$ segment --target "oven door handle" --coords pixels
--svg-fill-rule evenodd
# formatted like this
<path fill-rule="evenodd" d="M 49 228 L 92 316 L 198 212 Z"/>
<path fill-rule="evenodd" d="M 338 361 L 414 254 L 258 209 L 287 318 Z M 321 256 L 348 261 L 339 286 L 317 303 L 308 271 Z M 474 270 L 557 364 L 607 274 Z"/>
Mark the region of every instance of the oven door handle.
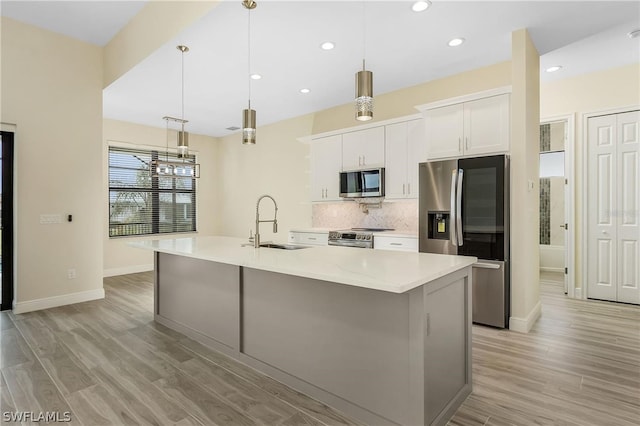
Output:
<path fill-rule="evenodd" d="M 353 242 L 355 243 L 345 242 L 330 242 L 327 244 L 334 246 L 350 247 L 363 248 L 372 248 L 370 243 L 362 242 L 364 243 L 359 243 Z"/>

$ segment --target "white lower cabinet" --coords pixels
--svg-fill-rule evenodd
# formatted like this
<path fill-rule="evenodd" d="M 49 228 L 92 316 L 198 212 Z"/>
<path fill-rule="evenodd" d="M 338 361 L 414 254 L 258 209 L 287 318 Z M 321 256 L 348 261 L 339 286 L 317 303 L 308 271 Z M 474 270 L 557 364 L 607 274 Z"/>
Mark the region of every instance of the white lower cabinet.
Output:
<path fill-rule="evenodd" d="M 328 232 L 304 232 L 290 231 L 289 233 L 288 242 L 292 244 L 311 245 L 325 246 L 328 245 Z"/>
<path fill-rule="evenodd" d="M 378 249 L 398 251 L 417 252 L 418 250 L 418 238 L 416 237 L 383 236 L 374 235 L 374 249 Z"/>

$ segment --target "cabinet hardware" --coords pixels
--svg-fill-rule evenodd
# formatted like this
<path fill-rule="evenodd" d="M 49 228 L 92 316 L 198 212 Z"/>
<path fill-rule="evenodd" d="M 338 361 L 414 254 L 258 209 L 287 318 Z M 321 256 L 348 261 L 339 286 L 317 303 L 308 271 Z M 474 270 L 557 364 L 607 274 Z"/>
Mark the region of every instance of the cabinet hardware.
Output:
<path fill-rule="evenodd" d="M 410 183 L 407 183 L 407 194 L 411 194 L 410 185 Z"/>
<path fill-rule="evenodd" d="M 426 313 L 426 336 L 429 336 L 430 334 L 430 313 Z"/>
<path fill-rule="evenodd" d="M 397 246 L 402 246 L 402 243 L 399 243 L 393 242 L 391 243 L 390 244 L 390 245 Z"/>
<path fill-rule="evenodd" d="M 363 166 L 366 165 L 366 162 L 364 154 L 362 157 L 362 164 Z"/>
<path fill-rule="evenodd" d="M 402 185 L 403 189 L 403 195 L 405 195 L 405 184 Z"/>
<path fill-rule="evenodd" d="M 465 147 L 468 151 L 469 148 L 469 144 L 468 137 L 465 137 Z"/>
<path fill-rule="evenodd" d="M 458 149 L 460 153 L 462 151 L 462 147 L 461 143 L 462 143 L 460 136 L 459 139 L 459 147 Z"/>
<path fill-rule="evenodd" d="M 309 240 L 314 240 L 315 242 L 316 238 L 314 237 L 308 237 Z"/>

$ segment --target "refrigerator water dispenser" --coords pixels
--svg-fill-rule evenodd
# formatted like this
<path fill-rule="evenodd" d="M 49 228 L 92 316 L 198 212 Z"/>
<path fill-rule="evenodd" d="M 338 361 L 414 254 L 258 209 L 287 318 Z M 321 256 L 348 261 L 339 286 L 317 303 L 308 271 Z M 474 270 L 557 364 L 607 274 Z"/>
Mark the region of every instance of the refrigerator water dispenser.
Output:
<path fill-rule="evenodd" d="M 428 211 L 428 239 L 434 239 L 449 240 L 450 211 Z"/>

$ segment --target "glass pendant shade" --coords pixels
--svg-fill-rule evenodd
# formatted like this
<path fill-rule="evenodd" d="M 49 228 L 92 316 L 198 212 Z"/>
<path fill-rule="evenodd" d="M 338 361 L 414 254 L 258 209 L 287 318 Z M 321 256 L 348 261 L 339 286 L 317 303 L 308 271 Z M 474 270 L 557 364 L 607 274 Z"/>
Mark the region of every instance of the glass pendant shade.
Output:
<path fill-rule="evenodd" d="M 243 144 L 256 144 L 256 110 L 250 109 L 243 109 L 243 132 L 242 130 L 243 138 Z"/>
<path fill-rule="evenodd" d="M 177 133 L 177 144 L 178 158 L 184 158 L 188 156 L 189 152 L 189 133 L 183 130 L 182 130 Z"/>
<path fill-rule="evenodd" d="M 357 72 L 355 76 L 356 80 L 356 119 L 360 121 L 367 121 L 373 119 L 373 72 L 362 69 L 364 70 Z"/>

